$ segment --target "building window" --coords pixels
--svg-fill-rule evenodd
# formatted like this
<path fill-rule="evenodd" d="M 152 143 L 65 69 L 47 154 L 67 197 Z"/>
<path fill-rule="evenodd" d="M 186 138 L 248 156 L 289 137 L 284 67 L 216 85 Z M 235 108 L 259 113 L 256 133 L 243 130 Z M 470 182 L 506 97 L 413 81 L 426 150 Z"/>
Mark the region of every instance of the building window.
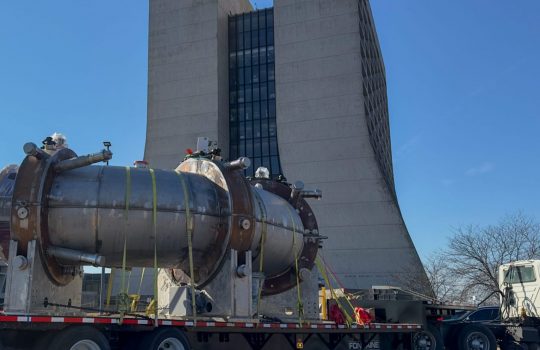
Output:
<path fill-rule="evenodd" d="M 274 50 L 273 9 L 267 9 L 229 17 L 229 117 L 230 139 L 229 150 L 230 160 L 243 156 L 251 157 L 252 167 L 246 170 L 246 175 L 253 176 L 256 169 L 260 166 L 268 168 L 273 178 L 282 173 L 279 157 L 277 137 Z"/>
<path fill-rule="evenodd" d="M 389 186 L 395 194 L 392 165 L 391 160 L 390 137 L 388 126 L 388 116 L 386 92 L 386 83 L 383 72 L 384 69 L 381 62 L 378 44 L 375 39 L 374 29 L 368 13 L 367 4 L 366 0 L 359 0 L 359 19 L 361 38 L 362 73 L 363 81 L 364 111 L 366 115 L 370 137 L 370 141 L 378 161 L 380 170 Z"/>

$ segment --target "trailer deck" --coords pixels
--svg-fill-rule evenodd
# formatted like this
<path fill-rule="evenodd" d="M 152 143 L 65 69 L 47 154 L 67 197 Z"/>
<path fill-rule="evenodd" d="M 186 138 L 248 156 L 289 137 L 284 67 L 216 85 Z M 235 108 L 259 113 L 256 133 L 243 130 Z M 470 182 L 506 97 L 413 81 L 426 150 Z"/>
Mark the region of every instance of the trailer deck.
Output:
<path fill-rule="evenodd" d="M 338 333 L 385 332 L 398 330 L 401 332 L 416 332 L 422 329 L 421 324 L 385 323 L 372 323 L 363 325 L 355 324 L 350 326 L 344 325 L 338 325 L 332 322 L 314 322 L 292 323 L 264 322 L 249 322 L 203 321 L 163 319 L 158 319 L 157 326 L 165 326 L 184 327 L 194 330 L 220 332 L 231 332 L 235 330 L 258 332 L 287 332 L 287 330 L 294 332 L 314 332 L 321 331 L 327 333 L 333 332 Z M 0 315 L 0 327 L 5 329 L 8 324 L 17 324 L 21 326 L 25 324 L 80 324 L 115 325 L 149 326 L 154 327 L 156 322 L 152 319 L 129 317 L 125 318 L 121 321 L 119 317 L 96 316 L 92 317 L 58 316 L 28 315 L 30 316 L 4 315 Z"/>
<path fill-rule="evenodd" d="M 109 334 L 117 334 L 109 339 L 117 339 L 117 342 L 111 341 L 111 349 L 129 349 L 133 344 L 127 344 L 121 340 L 131 337 L 132 332 L 139 332 L 149 333 L 160 329 L 173 328 L 181 330 L 190 340 L 192 349 L 205 349 L 214 342 L 229 343 L 237 348 L 242 348 L 241 344 L 247 345 L 246 349 L 258 350 L 274 348 L 270 341 L 292 349 L 310 348 L 313 343 L 323 344 L 325 349 L 379 349 L 379 341 L 384 334 L 402 337 L 409 335 L 404 342 L 404 349 L 410 349 L 410 344 L 414 333 L 420 332 L 422 328 L 421 324 L 399 323 L 379 323 L 343 325 L 328 321 L 316 322 L 262 322 L 182 319 L 158 319 L 156 324 L 155 320 L 147 318 L 128 317 L 121 319 L 115 316 L 90 315 L 80 316 L 6 315 L 0 313 L 0 331 L 15 331 L 22 334 L 28 334 L 30 338 L 35 334 L 43 334 L 49 331 L 60 331 L 67 328 L 90 326 Z"/>

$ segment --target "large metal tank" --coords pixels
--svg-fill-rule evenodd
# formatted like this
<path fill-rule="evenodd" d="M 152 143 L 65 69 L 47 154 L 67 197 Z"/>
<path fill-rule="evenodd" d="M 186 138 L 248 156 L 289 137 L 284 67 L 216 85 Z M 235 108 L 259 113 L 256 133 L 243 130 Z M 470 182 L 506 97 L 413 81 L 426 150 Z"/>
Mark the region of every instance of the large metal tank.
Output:
<path fill-rule="evenodd" d="M 263 269 L 266 276 L 264 294 L 274 294 L 294 286 L 296 282 L 295 259 L 299 262 L 299 269 L 312 269 L 318 246 L 316 221 L 307 203 L 289 186 L 260 178 L 254 187 L 243 175 L 243 169 L 250 164 L 247 157 L 228 163 L 197 157 L 186 160 L 175 170 L 157 170 L 108 166 L 86 165 L 110 158 L 107 151 L 79 158 L 68 148 L 49 155 L 31 145 L 25 145 L 27 156 L 21 165 L 14 192 L 12 207 L 12 238 L 19 242 L 19 250 L 23 253 L 28 242 L 37 236 L 49 276 L 57 284 L 68 284 L 76 266 L 87 263 L 111 267 L 121 267 L 124 256 L 128 267 L 156 266 L 189 272 L 189 235 L 192 241 L 194 280 L 200 288 L 211 281 L 218 271 L 228 249 L 243 251 L 251 250 L 255 259 L 254 266 L 259 267 L 260 250 L 264 250 Z"/>

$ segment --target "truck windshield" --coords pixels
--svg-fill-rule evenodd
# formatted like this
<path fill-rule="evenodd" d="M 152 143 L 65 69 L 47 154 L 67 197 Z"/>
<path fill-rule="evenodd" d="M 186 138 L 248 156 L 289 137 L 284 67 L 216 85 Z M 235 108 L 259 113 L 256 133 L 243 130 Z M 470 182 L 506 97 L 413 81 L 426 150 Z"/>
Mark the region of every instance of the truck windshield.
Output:
<path fill-rule="evenodd" d="M 536 281 L 536 279 L 533 266 L 513 266 L 508 270 L 504 270 L 505 279 L 504 277 L 504 282 L 511 284 L 520 283 L 525 283 L 532 282 Z"/>

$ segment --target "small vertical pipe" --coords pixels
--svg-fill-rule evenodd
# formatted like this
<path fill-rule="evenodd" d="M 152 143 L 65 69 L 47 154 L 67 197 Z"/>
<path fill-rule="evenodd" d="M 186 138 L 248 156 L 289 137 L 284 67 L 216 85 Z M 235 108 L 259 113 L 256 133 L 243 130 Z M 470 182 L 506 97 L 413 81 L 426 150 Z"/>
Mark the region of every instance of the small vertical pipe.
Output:
<path fill-rule="evenodd" d="M 111 142 L 107 141 L 104 141 L 103 144 L 107 152 L 110 152 Z M 109 159 L 106 160 L 106 164 L 108 167 L 109 163 Z"/>

